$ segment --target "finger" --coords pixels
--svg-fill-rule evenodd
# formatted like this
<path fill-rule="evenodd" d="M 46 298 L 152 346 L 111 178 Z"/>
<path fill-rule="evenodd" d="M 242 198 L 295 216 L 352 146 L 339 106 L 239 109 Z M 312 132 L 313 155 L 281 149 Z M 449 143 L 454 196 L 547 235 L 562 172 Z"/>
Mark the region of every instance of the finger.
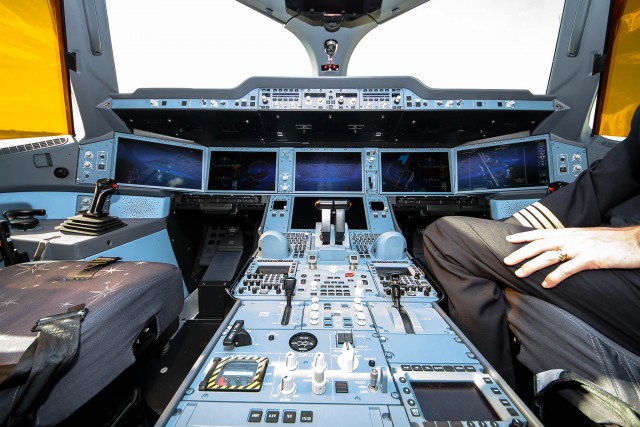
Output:
<path fill-rule="evenodd" d="M 506 236 L 506 240 L 512 243 L 521 243 L 530 242 L 536 240 L 548 238 L 554 238 L 564 236 L 572 232 L 573 229 L 542 229 L 540 230 L 534 230 L 517 233 L 510 235 Z"/>
<path fill-rule="evenodd" d="M 554 287 L 571 276 L 577 273 L 586 269 L 587 265 L 579 259 L 573 259 L 566 262 L 562 263 L 554 270 L 550 273 L 546 277 L 542 283 L 542 287 L 549 289 Z"/>
<path fill-rule="evenodd" d="M 540 239 L 544 238 L 543 230 L 533 230 L 531 231 L 522 232 L 506 236 L 506 240 L 512 243 L 522 243 Z"/>
<path fill-rule="evenodd" d="M 535 240 L 518 249 L 504 258 L 504 263 L 507 265 L 515 265 L 527 259 L 534 257 L 543 253 L 543 252 L 556 250 L 562 246 L 562 242 L 557 239 L 543 239 L 541 240 Z"/>
<path fill-rule="evenodd" d="M 522 278 L 527 277 L 533 273 L 547 267 L 555 264 L 559 262 L 559 251 L 545 251 L 536 257 L 530 260 L 517 269 L 515 273 L 517 277 Z"/>

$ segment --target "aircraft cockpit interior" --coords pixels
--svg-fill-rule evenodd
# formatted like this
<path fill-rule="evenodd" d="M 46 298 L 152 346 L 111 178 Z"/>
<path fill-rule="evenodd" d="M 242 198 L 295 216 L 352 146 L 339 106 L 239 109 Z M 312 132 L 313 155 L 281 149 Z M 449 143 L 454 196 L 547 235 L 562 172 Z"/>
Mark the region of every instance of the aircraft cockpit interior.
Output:
<path fill-rule="evenodd" d="M 579 227 L 615 227 L 635 233 L 640 186 L 633 158 L 640 142 L 640 59 L 640 1 L 538 0 L 155 0 L 39 0 L 16 2 L 0 1 L 0 72 L 4 88 L 0 109 L 0 425 L 207 426 L 301 425 L 306 426 L 483 427 L 640 425 L 640 342 L 634 339 L 633 290 L 620 300 L 620 313 L 593 314 L 616 289 L 581 296 L 564 291 L 594 268 L 601 284 L 621 267 L 632 290 L 640 265 L 629 249 L 616 264 L 598 242 L 567 233 Z M 608 260 L 578 266 L 588 248 Z M 495 356 L 494 341 L 508 349 L 508 364 Z M 566 283 L 546 283 L 560 270 Z M 500 315 L 491 314 L 495 300 L 504 307 Z"/>

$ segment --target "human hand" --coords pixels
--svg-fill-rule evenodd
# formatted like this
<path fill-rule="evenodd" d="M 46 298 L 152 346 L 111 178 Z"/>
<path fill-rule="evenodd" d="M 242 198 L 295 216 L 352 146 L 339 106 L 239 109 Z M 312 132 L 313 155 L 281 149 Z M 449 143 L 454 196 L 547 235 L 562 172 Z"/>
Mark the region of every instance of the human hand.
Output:
<path fill-rule="evenodd" d="M 546 267 L 559 263 L 558 267 L 546 276 L 541 286 L 551 289 L 570 276 L 584 270 L 617 268 L 624 269 L 640 268 L 640 226 L 616 228 L 601 227 L 534 230 L 506 236 L 507 241 L 514 243 L 529 243 L 504 258 L 504 263 L 511 266 L 527 260 L 515 273 L 517 277 L 523 278 Z"/>

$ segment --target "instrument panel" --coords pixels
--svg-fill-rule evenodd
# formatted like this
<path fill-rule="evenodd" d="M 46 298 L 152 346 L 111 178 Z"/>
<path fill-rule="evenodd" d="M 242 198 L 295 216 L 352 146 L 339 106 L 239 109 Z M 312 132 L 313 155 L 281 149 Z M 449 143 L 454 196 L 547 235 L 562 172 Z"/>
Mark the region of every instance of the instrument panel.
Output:
<path fill-rule="evenodd" d="M 544 188 L 554 181 L 570 182 L 587 167 L 585 149 L 550 140 L 547 135 L 503 140 L 488 143 L 466 144 L 452 149 L 428 148 L 255 148 L 204 147 L 197 144 L 122 134 L 117 134 L 113 140 L 82 145 L 80 153 L 77 182 L 89 183 L 103 177 L 115 178 L 121 185 L 158 188 L 167 190 L 230 194 L 325 194 L 450 195 Z"/>

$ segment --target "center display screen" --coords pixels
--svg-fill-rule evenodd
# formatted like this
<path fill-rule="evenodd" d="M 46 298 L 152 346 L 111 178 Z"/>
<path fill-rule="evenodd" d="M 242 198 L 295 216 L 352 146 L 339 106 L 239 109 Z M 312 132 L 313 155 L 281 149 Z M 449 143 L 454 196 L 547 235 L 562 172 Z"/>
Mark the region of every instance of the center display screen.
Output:
<path fill-rule="evenodd" d="M 204 152 L 203 148 L 181 144 L 172 144 L 142 140 L 126 137 L 118 137 L 114 179 L 119 183 L 174 189 L 202 190 L 203 164 Z"/>
<path fill-rule="evenodd" d="M 210 151 L 210 162 L 208 190 L 217 191 L 244 191 L 267 192 L 275 191 L 277 170 L 277 153 L 273 151 Z"/>
<path fill-rule="evenodd" d="M 497 190 L 511 188 L 522 188 L 549 185 L 549 172 L 546 140 L 534 140 L 513 144 L 505 144 L 460 150 L 457 154 L 458 191 Z"/>
<path fill-rule="evenodd" d="M 451 182 L 448 152 L 381 152 L 381 166 L 382 192 L 451 192 Z"/>
<path fill-rule="evenodd" d="M 296 153 L 295 191 L 304 192 L 362 192 L 362 152 L 332 152 L 300 151 Z"/>

